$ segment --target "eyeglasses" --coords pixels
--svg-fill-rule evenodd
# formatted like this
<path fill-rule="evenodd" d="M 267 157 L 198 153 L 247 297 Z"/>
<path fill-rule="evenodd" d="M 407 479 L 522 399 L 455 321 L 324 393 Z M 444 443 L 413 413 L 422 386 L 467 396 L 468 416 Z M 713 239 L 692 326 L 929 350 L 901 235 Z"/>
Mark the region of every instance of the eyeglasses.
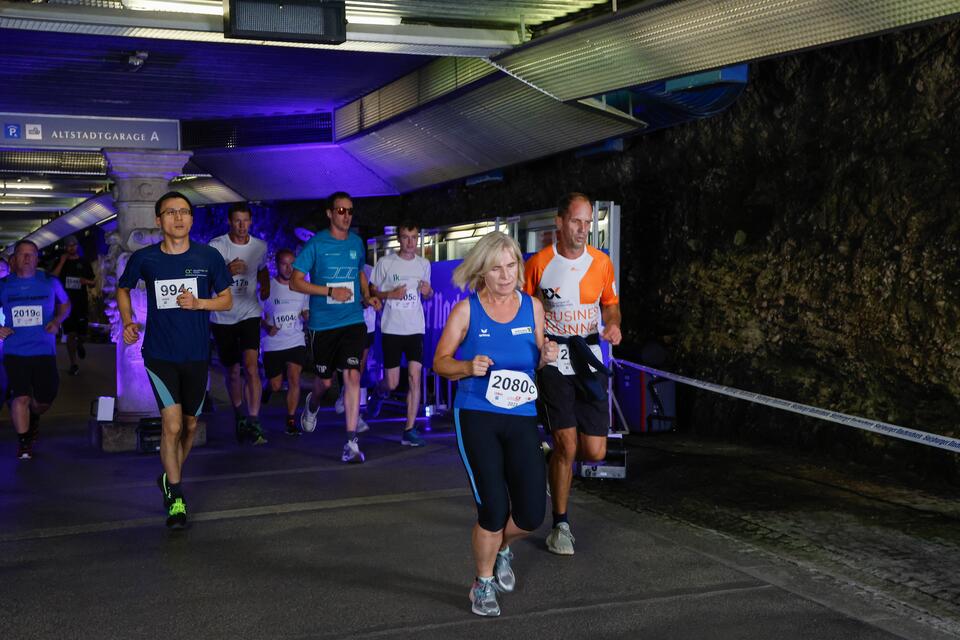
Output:
<path fill-rule="evenodd" d="M 173 209 L 172 208 L 161 211 L 161 215 L 166 216 L 182 216 L 192 215 L 192 212 L 189 208 Z"/>
<path fill-rule="evenodd" d="M 349 215 L 353 216 L 354 208 L 350 207 L 337 207 L 331 210 L 334 214 L 344 216 Z"/>

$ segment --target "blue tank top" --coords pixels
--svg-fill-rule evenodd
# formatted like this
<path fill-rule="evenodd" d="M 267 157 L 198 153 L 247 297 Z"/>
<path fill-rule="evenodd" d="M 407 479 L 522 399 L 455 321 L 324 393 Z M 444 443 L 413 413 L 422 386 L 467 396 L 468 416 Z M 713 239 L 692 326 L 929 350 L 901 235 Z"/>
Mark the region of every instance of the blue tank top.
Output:
<path fill-rule="evenodd" d="M 532 299 L 528 294 L 517 292 L 521 299 L 520 307 L 515 317 L 507 323 L 496 322 L 488 316 L 479 300 L 478 294 L 474 293 L 469 297 L 470 311 L 470 322 L 467 333 L 458 351 L 457 357 L 461 360 L 471 360 L 477 355 L 487 355 L 494 363 L 485 377 L 466 377 L 459 381 L 454 406 L 456 408 L 517 415 L 536 416 L 535 401 L 527 402 L 512 409 L 506 409 L 496 406 L 487 400 L 486 393 L 491 380 L 491 373 L 501 370 L 510 370 L 526 373 L 533 381 L 540 354 L 536 344 L 535 323 Z"/>

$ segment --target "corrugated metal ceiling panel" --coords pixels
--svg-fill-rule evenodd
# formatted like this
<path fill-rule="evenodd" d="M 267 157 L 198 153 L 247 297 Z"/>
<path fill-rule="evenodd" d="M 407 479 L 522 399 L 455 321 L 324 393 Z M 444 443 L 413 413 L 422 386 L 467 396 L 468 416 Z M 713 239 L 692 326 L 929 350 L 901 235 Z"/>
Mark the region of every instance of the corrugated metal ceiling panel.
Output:
<path fill-rule="evenodd" d="M 480 59 L 466 58 L 440 58 L 410 74 L 392 82 L 364 97 L 337 110 L 335 116 L 337 141 L 391 119 L 495 72 L 495 68 Z"/>
<path fill-rule="evenodd" d="M 686 0 L 648 8 L 629 10 L 591 26 L 539 40 L 495 59 L 507 72 L 566 101 L 600 94 L 613 90 L 865 36 L 960 14 L 959 0 Z"/>
<path fill-rule="evenodd" d="M 445 103 L 433 105 L 374 131 L 340 143 L 343 148 L 402 192 L 506 166 L 636 131 L 638 127 L 577 106 L 559 103 L 511 78 L 502 78 Z"/>
<path fill-rule="evenodd" d="M 436 42 L 437 38 L 429 35 L 421 36 L 416 34 L 400 38 L 389 34 L 381 36 L 372 33 L 373 27 L 366 28 L 361 32 L 348 28 L 348 42 L 338 45 L 224 38 L 222 30 L 209 28 L 208 24 L 192 28 L 159 27 L 49 19 L 39 16 L 24 17 L 9 15 L 0 15 L 0 29 L 106 36 L 160 40 L 200 42 L 234 45 L 247 45 L 371 53 L 403 54 L 425 56 L 489 56 L 517 43 L 517 34 L 511 31 L 490 32 L 494 37 L 478 41 L 469 38 L 464 34 L 464 40 L 448 39 L 444 42 Z M 0 8 L 4 14 L 12 13 L 8 5 Z M 146 22 L 148 18 L 143 16 L 139 21 Z M 24 4 L 25 8 L 36 6 L 31 4 Z M 193 14 L 171 14 L 192 16 Z"/>
<path fill-rule="evenodd" d="M 522 23 L 533 27 L 597 5 L 607 4 L 609 0 L 474 0 L 467 2 L 460 0 L 345 0 L 348 16 L 366 17 L 370 16 L 404 18 L 411 20 L 435 20 L 450 23 L 501 23 L 515 25 Z M 49 4 L 123 9 L 123 3 L 119 0 L 47 0 Z M 207 7 L 219 8 L 220 3 L 215 0 L 193 0 L 190 4 Z"/>
<path fill-rule="evenodd" d="M 394 16 L 410 19 L 431 19 L 452 22 L 477 22 L 518 24 L 523 23 L 529 26 L 539 25 L 597 5 L 608 4 L 610 0 L 472 0 L 468 2 L 463 0 L 346 0 L 347 14 L 358 15 Z"/>

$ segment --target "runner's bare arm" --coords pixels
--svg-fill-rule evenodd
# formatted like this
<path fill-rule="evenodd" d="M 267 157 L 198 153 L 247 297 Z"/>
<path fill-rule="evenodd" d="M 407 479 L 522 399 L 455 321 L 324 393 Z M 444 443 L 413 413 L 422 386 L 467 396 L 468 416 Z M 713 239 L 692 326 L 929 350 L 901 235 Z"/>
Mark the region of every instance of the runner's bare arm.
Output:
<path fill-rule="evenodd" d="M 381 291 L 375 287 L 371 282 L 370 287 L 371 295 L 375 296 L 381 300 L 398 299 L 403 299 L 406 292 L 406 285 L 401 285 L 389 291 Z"/>
<path fill-rule="evenodd" d="M 266 300 L 270 294 L 270 273 L 268 269 L 264 268 L 257 272 L 257 277 L 259 288 L 259 295 L 261 300 Z"/>
<path fill-rule="evenodd" d="M 45 330 L 49 333 L 57 333 L 60 326 L 69 314 L 71 309 L 71 305 L 68 299 L 63 302 L 57 303 L 55 307 L 55 317 L 46 325 Z"/>
<path fill-rule="evenodd" d="M 363 296 L 363 300 L 366 305 L 372 307 L 378 311 L 382 309 L 382 303 L 379 297 L 370 294 L 369 283 L 365 273 L 361 270 L 359 274 L 360 276 L 361 290 Z"/>
<path fill-rule="evenodd" d="M 117 287 L 116 292 L 117 308 L 121 318 L 121 322 L 123 329 L 123 339 L 126 344 L 133 344 L 138 340 L 139 334 L 139 326 L 133 319 L 132 307 L 129 288 Z"/>
<path fill-rule="evenodd" d="M 261 328 L 262 328 L 268 332 L 276 328 L 272 323 L 272 318 L 268 317 L 265 310 L 261 316 L 260 321 Z M 274 336 L 274 333 L 269 334 Z"/>
<path fill-rule="evenodd" d="M 67 254 L 63 253 L 60 257 L 57 263 L 51 271 L 50 273 L 55 277 L 59 278 L 67 259 Z"/>
<path fill-rule="evenodd" d="M 603 339 L 608 341 L 615 346 L 620 344 L 622 338 L 621 329 L 621 316 L 619 304 L 602 305 L 601 314 L 604 326 L 604 330 L 601 336 Z"/>
<path fill-rule="evenodd" d="M 209 311 L 229 311 L 232 307 L 232 296 L 231 287 L 228 287 L 217 294 L 215 298 L 202 299 L 198 299 L 199 304 L 198 309 Z"/>
<path fill-rule="evenodd" d="M 533 304 L 535 319 L 535 333 L 537 346 L 540 350 L 540 359 L 537 369 L 541 369 L 549 363 L 556 361 L 559 351 L 559 345 L 555 342 L 544 337 L 545 315 L 542 303 L 539 299 L 534 297 L 532 300 Z"/>
<path fill-rule="evenodd" d="M 212 298 L 197 298 L 189 289 L 177 296 L 176 301 L 180 308 L 186 310 L 227 311 L 232 308 L 232 294 L 229 287 Z"/>
<path fill-rule="evenodd" d="M 433 297 L 434 291 L 429 281 L 421 280 L 419 283 L 419 289 L 422 300 L 428 300 Z"/>
<path fill-rule="evenodd" d="M 466 335 L 470 321 L 470 313 L 469 298 L 457 303 L 451 311 L 435 351 L 433 366 L 435 372 L 450 380 L 458 380 L 466 377 L 475 376 L 481 377 L 486 375 L 489 366 L 494 363 L 490 358 L 484 355 L 478 355 L 471 360 L 459 360 L 454 357 L 456 352 Z"/>
<path fill-rule="evenodd" d="M 325 286 L 311 283 L 306 280 L 306 274 L 294 268 L 290 282 L 289 288 L 293 291 L 309 295 L 325 297 L 329 296 L 329 288 Z"/>

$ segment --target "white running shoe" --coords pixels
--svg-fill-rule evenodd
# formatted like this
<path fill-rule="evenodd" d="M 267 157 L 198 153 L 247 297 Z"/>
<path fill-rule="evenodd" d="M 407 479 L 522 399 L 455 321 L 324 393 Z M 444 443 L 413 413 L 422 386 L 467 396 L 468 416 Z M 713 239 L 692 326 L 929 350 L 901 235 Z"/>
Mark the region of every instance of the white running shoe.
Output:
<path fill-rule="evenodd" d="M 516 585 L 516 577 L 512 567 L 513 552 L 508 549 L 498 552 L 495 562 L 494 573 L 495 580 L 494 581 L 495 587 L 499 590 L 507 593 L 514 592 Z"/>
<path fill-rule="evenodd" d="M 358 433 L 363 433 L 369 431 L 370 427 L 361 416 L 358 416 L 358 421 L 356 431 Z"/>
<path fill-rule="evenodd" d="M 495 617 L 500 615 L 501 611 L 497 600 L 495 584 L 493 580 L 485 581 L 475 580 L 469 592 L 469 598 L 472 605 L 472 612 L 480 616 L 486 616 Z"/>
<path fill-rule="evenodd" d="M 365 457 L 359 448 L 357 438 L 352 439 L 347 441 L 343 448 L 341 459 L 343 463 L 361 463 L 365 461 Z"/>
<path fill-rule="evenodd" d="M 574 555 L 574 545 L 575 539 L 571 532 L 569 524 L 565 522 L 560 522 L 548 535 L 546 539 L 546 545 L 549 551 L 558 555 Z"/>
<path fill-rule="evenodd" d="M 310 411 L 309 406 L 313 394 L 311 392 L 307 394 L 303 410 L 301 414 L 301 427 L 303 432 L 312 432 L 315 430 L 317 421 L 317 415 L 319 411 L 319 407 L 314 411 Z"/>

